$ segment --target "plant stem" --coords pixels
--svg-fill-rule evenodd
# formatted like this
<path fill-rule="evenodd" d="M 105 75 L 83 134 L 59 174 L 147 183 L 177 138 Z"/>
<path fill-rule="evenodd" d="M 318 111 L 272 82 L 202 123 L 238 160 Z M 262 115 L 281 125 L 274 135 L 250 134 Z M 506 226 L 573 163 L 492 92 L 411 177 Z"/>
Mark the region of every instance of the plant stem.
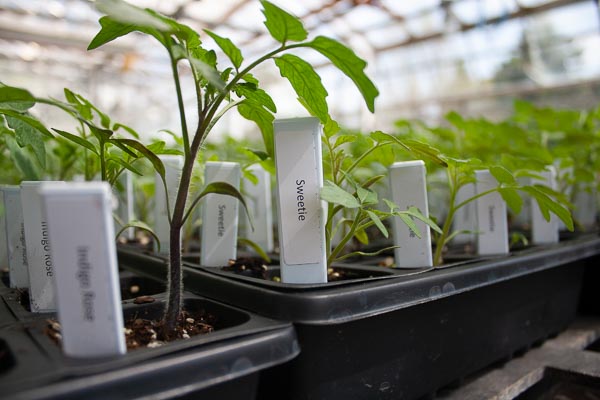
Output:
<path fill-rule="evenodd" d="M 182 135 L 184 146 L 184 150 L 186 157 L 189 155 L 190 149 L 186 118 L 184 105 L 179 76 L 177 68 L 177 61 L 174 57 L 171 51 L 169 51 L 169 55 L 177 96 L 178 105 L 180 117 L 180 122 L 182 130 Z"/>
<path fill-rule="evenodd" d="M 107 181 L 106 170 L 105 149 L 104 141 L 103 143 L 102 140 L 99 147 L 100 152 L 100 156 L 101 176 L 101 180 L 103 181 Z"/>
<path fill-rule="evenodd" d="M 164 317 L 165 323 L 165 335 L 168 337 L 174 330 L 182 310 L 182 293 L 183 289 L 182 278 L 181 249 L 180 245 L 181 237 L 181 229 L 183 225 L 183 219 L 187 197 L 190 185 L 192 172 L 197 149 L 192 148 L 190 156 L 185 158 L 181 177 L 170 225 L 169 267 L 168 286 L 168 295 L 167 304 Z"/>

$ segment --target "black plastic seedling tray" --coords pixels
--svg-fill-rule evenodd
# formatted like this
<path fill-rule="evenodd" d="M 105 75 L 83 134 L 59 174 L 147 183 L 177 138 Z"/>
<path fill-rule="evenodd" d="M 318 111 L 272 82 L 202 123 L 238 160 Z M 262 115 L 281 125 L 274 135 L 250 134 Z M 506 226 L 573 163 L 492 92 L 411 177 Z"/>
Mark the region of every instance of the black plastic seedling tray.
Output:
<path fill-rule="evenodd" d="M 299 351 L 294 329 L 289 323 L 275 321 L 237 308 L 191 294 L 185 294 L 184 303 L 187 310 L 201 309 L 216 316 L 215 332 L 173 342 L 160 347 L 134 350 L 121 357 L 86 359 L 77 359 L 64 356 L 61 350 L 44 332 L 47 318 L 54 314 L 30 315 L 22 321 L 0 327 L 0 393 L 7 398 L 24 399 L 89 399 L 186 398 L 184 396 L 211 398 L 255 399 L 260 370 L 291 360 Z M 138 305 L 129 300 L 123 305 L 124 316 L 159 317 L 164 307 L 164 295 L 157 295 L 154 303 Z M 11 296 L 10 292 L 2 297 L 12 311 L 21 307 Z M 15 319 L 27 313 L 24 309 Z"/>
<path fill-rule="evenodd" d="M 600 237 L 588 236 L 562 244 L 520 252 L 513 255 L 427 271 L 402 271 L 384 279 L 368 279 L 320 285 L 289 285 L 255 279 L 227 276 L 221 271 L 188 267 L 185 271 L 186 289 L 239 306 L 269 317 L 294 322 L 302 351 L 299 357 L 282 367 L 262 375 L 259 398 L 321 399 L 365 399 L 369 398 L 412 399 L 428 395 L 496 361 L 504 359 L 564 329 L 576 313 L 585 259 L 600 253 Z M 164 261 L 144 262 L 146 274 L 164 276 Z M 135 256 L 120 254 L 125 265 L 135 265 Z"/>

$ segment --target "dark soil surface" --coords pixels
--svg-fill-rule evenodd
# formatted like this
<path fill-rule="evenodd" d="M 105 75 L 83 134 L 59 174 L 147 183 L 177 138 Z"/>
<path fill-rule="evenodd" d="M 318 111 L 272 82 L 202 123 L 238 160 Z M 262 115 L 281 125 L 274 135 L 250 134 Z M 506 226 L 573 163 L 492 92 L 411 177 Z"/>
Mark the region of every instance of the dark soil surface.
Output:
<path fill-rule="evenodd" d="M 163 322 L 160 320 L 151 320 L 134 316 L 125 320 L 125 327 L 124 331 L 127 348 L 128 351 L 146 347 L 151 348 L 161 346 L 172 340 L 184 340 L 189 339 L 194 336 L 213 332 L 216 317 L 202 310 L 191 313 L 184 311 L 177 328 L 175 336 L 167 341 L 163 334 Z M 61 345 L 62 340 L 61 327 L 59 322 L 54 319 L 48 319 L 44 331 L 45 334 L 58 345 Z"/>
<path fill-rule="evenodd" d="M 235 260 L 230 260 L 229 265 L 221 268 L 222 270 L 245 276 L 279 282 L 281 279 L 279 273 L 279 271 L 270 269 L 269 268 L 264 260 L 258 257 L 246 257 Z M 337 267 L 328 268 L 328 282 L 340 281 L 352 279 L 365 278 L 365 274 L 354 271 Z"/>

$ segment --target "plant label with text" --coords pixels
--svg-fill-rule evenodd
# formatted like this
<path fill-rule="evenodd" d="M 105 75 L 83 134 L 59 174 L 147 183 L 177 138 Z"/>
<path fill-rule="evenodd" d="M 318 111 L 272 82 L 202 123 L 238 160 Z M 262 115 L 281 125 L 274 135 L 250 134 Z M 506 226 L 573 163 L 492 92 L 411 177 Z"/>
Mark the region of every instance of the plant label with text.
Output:
<path fill-rule="evenodd" d="M 15 288 L 29 288 L 29 284 L 28 263 L 24 228 L 23 213 L 21 202 L 21 189 L 17 186 L 3 186 L 2 190 L 4 198 L 4 204 L 6 216 L 6 230 L 8 257 L 10 287 Z"/>
<path fill-rule="evenodd" d="M 281 278 L 284 283 L 318 283 L 327 282 L 327 270 L 325 240 L 325 219 L 323 203 L 320 198 L 320 193 L 323 183 L 321 147 L 321 134 L 322 128 L 317 118 L 300 118 L 296 119 L 278 120 L 274 122 L 274 136 L 277 177 L 277 191 L 279 231 L 281 254 Z"/>
<path fill-rule="evenodd" d="M 406 210 L 412 207 L 418 208 L 424 216 L 429 217 L 426 183 L 426 172 L 425 163 L 421 160 L 413 160 L 415 161 L 397 162 L 390 166 L 389 171 L 390 189 L 393 203 L 401 210 Z M 394 238 L 394 246 L 400 246 L 395 249 L 395 264 L 397 268 L 408 268 L 431 267 L 433 263 L 430 228 L 423 221 L 414 221 L 421 235 L 421 239 L 405 225 L 399 217 L 393 217 L 392 223 Z"/>
<path fill-rule="evenodd" d="M 202 207 L 201 246 L 201 265 L 211 267 L 220 267 L 228 265 L 229 259 L 236 259 L 237 251 L 238 217 L 239 200 L 232 196 L 210 193 L 204 197 Z M 216 182 L 225 182 L 239 190 L 241 175 L 240 164 L 231 162 L 207 162 L 205 168 L 205 184 Z"/>
<path fill-rule="evenodd" d="M 490 255 L 509 254 L 508 239 L 508 232 L 507 209 L 506 203 L 498 192 L 491 192 L 475 200 L 476 204 L 477 218 L 477 253 L 480 255 Z M 496 180 L 488 170 L 475 170 L 476 182 L 475 186 L 476 194 L 480 194 L 496 188 L 498 184 Z"/>
<path fill-rule="evenodd" d="M 123 321 L 115 240 L 115 234 L 112 215 L 112 196 L 110 187 L 106 182 L 60 183 L 45 183 L 39 188 L 47 221 L 56 286 L 56 298 L 63 339 L 63 350 L 66 355 L 73 357 L 104 357 L 124 354 L 126 350 L 123 328 Z"/>
<path fill-rule="evenodd" d="M 248 179 L 244 179 L 243 183 L 244 191 L 244 196 L 248 206 L 248 210 L 251 215 L 254 227 L 254 230 L 249 223 L 246 222 L 245 237 L 252 241 L 261 247 L 266 253 L 274 252 L 273 223 L 271 183 L 271 177 L 268 171 L 267 171 L 258 164 L 254 164 L 248 168 L 257 179 L 256 184 Z"/>
<path fill-rule="evenodd" d="M 43 212 L 39 189 L 43 182 L 26 181 L 21 183 L 21 202 L 23 215 L 30 287 L 30 304 L 32 312 L 52 312 L 56 311 L 54 272 L 51 255 L 47 221 Z M 53 182 L 59 184 L 65 182 Z"/>

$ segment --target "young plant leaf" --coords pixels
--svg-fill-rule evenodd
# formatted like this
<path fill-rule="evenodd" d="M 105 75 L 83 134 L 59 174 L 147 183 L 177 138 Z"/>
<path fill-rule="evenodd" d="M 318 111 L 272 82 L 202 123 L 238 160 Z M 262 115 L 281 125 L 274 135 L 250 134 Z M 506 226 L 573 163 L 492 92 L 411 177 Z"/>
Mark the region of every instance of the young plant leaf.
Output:
<path fill-rule="evenodd" d="M 135 130 L 128 126 L 118 123 L 117 123 L 113 125 L 112 130 L 116 132 L 117 131 L 120 129 L 122 129 L 129 133 L 130 135 L 136 139 L 140 139 L 140 137 L 138 133 Z"/>
<path fill-rule="evenodd" d="M 273 126 L 274 116 L 268 111 L 256 103 L 245 101 L 238 105 L 237 109 L 240 115 L 246 119 L 255 122 L 261 131 L 265 149 L 270 157 L 274 158 L 274 135 Z"/>
<path fill-rule="evenodd" d="M 411 216 L 405 212 L 399 212 L 394 215 L 396 215 L 401 218 L 401 219 L 410 230 L 415 233 L 415 235 L 419 238 L 421 238 L 421 234 L 417 226 Z"/>
<path fill-rule="evenodd" d="M 20 112 L 24 112 L 29 109 L 35 105 L 35 99 L 31 93 L 26 90 L 19 88 L 7 86 L 0 84 L 0 107 L 7 108 L 16 111 Z"/>
<path fill-rule="evenodd" d="M 290 83 L 299 97 L 309 106 L 311 111 L 324 123 L 328 122 L 329 117 L 326 99 L 328 94 L 321 81 L 320 77 L 309 63 L 294 55 L 290 54 L 285 54 L 274 59 L 275 63 L 279 69 L 281 76 L 287 79 Z"/>
<path fill-rule="evenodd" d="M 518 215 L 521 211 L 523 203 L 523 199 L 519 195 L 516 189 L 512 188 L 502 188 L 502 187 L 498 189 L 500 194 L 510 209 L 512 209 Z"/>
<path fill-rule="evenodd" d="M 143 176 L 143 173 L 136 168 L 132 165 L 121 158 L 116 156 L 109 156 L 108 155 L 107 160 L 111 161 L 132 172 L 139 176 Z"/>
<path fill-rule="evenodd" d="M 374 222 L 375 225 L 380 231 L 383 234 L 385 238 L 388 238 L 389 234 L 387 229 L 386 228 L 383 224 L 380 218 L 374 212 L 369 210 L 365 210 L 370 219 Z"/>
<path fill-rule="evenodd" d="M 226 85 L 221 78 L 220 74 L 218 72 L 215 68 L 199 58 L 193 57 L 189 57 L 188 59 L 193 68 L 198 72 L 216 89 L 222 93 Z"/>
<path fill-rule="evenodd" d="M 340 146 L 345 143 L 352 142 L 356 140 L 356 136 L 354 135 L 341 135 L 337 137 L 336 138 L 336 142 L 335 140 L 334 148 L 336 148 Z"/>
<path fill-rule="evenodd" d="M 157 251 L 160 252 L 160 244 L 161 246 L 160 240 L 156 234 L 151 227 L 142 221 L 136 220 L 132 220 L 127 223 L 120 228 L 115 237 L 118 238 L 123 232 L 129 228 L 135 228 L 140 229 L 149 233 L 153 238 L 157 245 Z"/>
<path fill-rule="evenodd" d="M 409 207 L 408 212 L 411 216 L 423 222 L 436 232 L 441 234 L 442 232 L 441 228 L 430 218 L 426 217 L 418 208 L 414 207 Z"/>
<path fill-rule="evenodd" d="M 273 113 L 277 112 L 276 106 L 274 102 L 270 96 L 263 90 L 259 88 L 254 84 L 248 83 L 242 83 L 235 85 L 234 90 L 236 94 L 240 97 L 244 97 L 248 102 L 252 102 L 264 107 Z"/>
<path fill-rule="evenodd" d="M 364 245 L 368 245 L 369 243 L 369 239 L 367 234 L 365 230 L 363 229 L 358 229 L 354 232 L 354 236 L 360 243 Z"/>
<path fill-rule="evenodd" d="M 240 246 L 247 246 L 251 248 L 267 263 L 271 263 L 271 259 L 270 258 L 264 250 L 258 244 L 251 240 L 250 239 L 238 237 L 237 242 L 239 247 Z"/>
<path fill-rule="evenodd" d="M 38 167 L 33 162 L 34 158 L 29 154 L 28 155 L 27 150 L 19 147 L 12 137 L 7 137 L 6 144 L 9 150 L 11 157 L 14 161 L 15 165 L 22 174 L 24 179 L 29 180 L 36 181 L 40 181 L 41 174 Z"/>
<path fill-rule="evenodd" d="M 489 166 L 489 170 L 492 176 L 496 179 L 499 184 L 506 184 L 513 185 L 517 183 L 514 177 L 510 171 L 503 167 L 498 165 Z"/>
<path fill-rule="evenodd" d="M 284 44 L 288 41 L 302 41 L 307 38 L 308 34 L 301 21 L 297 18 L 266 0 L 260 0 L 263 7 L 262 11 L 265 17 L 264 23 L 272 37 L 280 43 Z"/>
<path fill-rule="evenodd" d="M 360 203 L 354 196 L 332 182 L 327 180 L 321 190 L 321 199 L 326 201 L 332 204 L 338 204 L 343 206 L 347 208 L 356 208 L 360 207 Z"/>
<path fill-rule="evenodd" d="M 374 102 L 379 93 L 377 89 L 373 83 L 364 72 L 367 63 L 356 55 L 352 50 L 338 42 L 330 38 L 319 36 L 312 41 L 307 43 L 306 46 L 316 50 L 327 58 L 339 69 L 353 81 L 362 95 L 369 110 L 374 113 Z"/>
<path fill-rule="evenodd" d="M 239 200 L 244 208 L 249 219 L 250 224 L 253 230 L 253 222 L 250 214 L 248 211 L 246 202 L 239 190 L 230 184 L 225 182 L 210 182 L 204 189 L 194 200 L 190 206 L 183 221 L 189 216 L 193 209 L 200 200 L 204 197 L 209 194 L 217 194 L 229 196 L 233 197 Z"/>
<path fill-rule="evenodd" d="M 42 132 L 33 125 L 42 127 L 41 123 L 33 118 L 21 115 L 22 118 L 16 118 L 11 116 L 5 115 L 6 122 L 10 128 L 14 130 L 17 143 L 21 147 L 25 147 L 29 146 L 35 155 L 41 167 L 46 169 L 46 153 L 44 141 L 42 139 Z"/>
<path fill-rule="evenodd" d="M 206 32 L 216 43 L 227 56 L 230 59 L 236 70 L 240 70 L 239 69 L 243 61 L 243 57 L 241 51 L 230 39 L 222 37 L 211 31 L 205 28 L 204 32 Z"/>
<path fill-rule="evenodd" d="M 44 135 L 50 138 L 54 138 L 51 132 L 47 130 L 45 126 L 38 120 L 32 116 L 28 114 L 23 114 L 10 109 L 0 109 L 0 114 L 5 116 L 8 124 L 9 118 L 13 121 L 13 124 L 18 125 L 23 129 L 26 125 L 32 130 L 27 130 L 30 132 L 36 132 L 42 135 Z M 16 120 L 19 120 L 23 125 L 17 123 Z M 9 126 L 11 125 L 9 122 Z"/>
<path fill-rule="evenodd" d="M 361 256 L 368 257 L 376 256 L 381 254 L 401 247 L 402 246 L 390 246 L 383 248 L 374 252 L 368 252 L 356 251 L 348 253 L 336 258 L 334 261 L 337 262 L 341 261 L 345 259 L 357 256 Z"/>
<path fill-rule="evenodd" d="M 53 131 L 71 141 L 93 152 L 94 154 L 99 155 L 98 151 L 92 142 L 80 136 L 74 135 L 68 132 L 53 128 L 52 129 Z"/>
<path fill-rule="evenodd" d="M 115 142 L 124 144 L 138 151 L 151 162 L 153 166 L 156 171 L 161 177 L 164 182 L 165 179 L 165 168 L 163 163 L 161 159 L 155 154 L 145 146 L 141 143 L 135 140 L 131 139 L 114 139 Z"/>
<path fill-rule="evenodd" d="M 155 29 L 159 31 L 167 32 L 172 29 L 171 25 L 165 22 L 164 20 L 148 10 L 143 9 L 132 5 L 122 0 L 96 0 L 96 7 L 99 11 L 124 24 L 130 24 L 139 27 Z"/>
<path fill-rule="evenodd" d="M 99 18 L 101 29 L 92 40 L 88 46 L 87 50 L 92 50 L 97 48 L 120 37 L 124 36 L 139 29 L 135 25 L 122 23 L 114 20 L 107 16 Z"/>

